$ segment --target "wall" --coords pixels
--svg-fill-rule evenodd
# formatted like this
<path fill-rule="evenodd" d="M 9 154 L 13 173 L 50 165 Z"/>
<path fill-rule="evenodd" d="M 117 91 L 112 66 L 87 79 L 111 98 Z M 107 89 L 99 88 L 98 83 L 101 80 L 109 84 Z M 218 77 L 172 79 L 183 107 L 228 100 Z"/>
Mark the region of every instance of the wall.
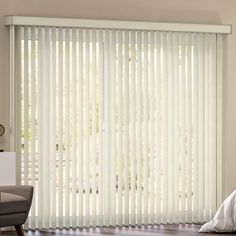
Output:
<path fill-rule="evenodd" d="M 0 122 L 6 126 L 6 135 L 0 142 L 0 147 L 4 144 L 6 151 L 9 147 L 9 103 L 8 48 L 9 37 L 7 28 L 4 25 L 4 16 L 9 15 L 46 16 L 57 17 L 84 18 L 98 19 L 123 20 L 155 21 L 160 22 L 197 23 L 220 24 L 229 24 L 236 25 L 236 0 L 115 0 L 21 0 L 0 0 Z M 236 61 L 236 31 L 229 36 L 228 47 L 228 78 L 225 82 L 224 97 L 224 160 L 225 176 L 224 183 L 225 195 L 236 188 L 236 175 L 235 171 L 236 163 L 236 129 L 235 125 L 236 117 L 236 109 L 234 102 L 236 99 L 236 81 L 235 77 L 236 73 L 236 66 L 234 65 Z"/>

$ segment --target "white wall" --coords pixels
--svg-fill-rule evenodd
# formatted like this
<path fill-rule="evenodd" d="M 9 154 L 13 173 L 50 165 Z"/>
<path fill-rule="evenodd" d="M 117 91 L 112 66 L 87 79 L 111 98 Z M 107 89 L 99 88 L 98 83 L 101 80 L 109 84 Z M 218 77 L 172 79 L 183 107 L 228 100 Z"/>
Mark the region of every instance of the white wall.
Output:
<path fill-rule="evenodd" d="M 0 146 L 4 144 L 6 151 L 9 147 L 9 98 L 8 53 L 8 41 L 9 43 L 8 30 L 4 26 L 4 16 L 9 15 L 45 16 L 56 17 L 85 18 L 99 19 L 122 20 L 134 20 L 145 21 L 168 22 L 191 23 L 224 24 L 229 24 L 236 25 L 236 0 L 0 0 L 0 123 L 4 124 L 6 128 L 6 134 L 4 138 L 0 140 Z M 236 64 L 236 32 L 229 36 L 228 71 L 228 79 L 225 83 L 224 98 L 224 149 L 225 177 L 224 183 L 225 193 L 228 193 L 236 188 L 236 173 L 235 169 L 236 165 L 236 108 L 234 104 L 236 100 Z"/>

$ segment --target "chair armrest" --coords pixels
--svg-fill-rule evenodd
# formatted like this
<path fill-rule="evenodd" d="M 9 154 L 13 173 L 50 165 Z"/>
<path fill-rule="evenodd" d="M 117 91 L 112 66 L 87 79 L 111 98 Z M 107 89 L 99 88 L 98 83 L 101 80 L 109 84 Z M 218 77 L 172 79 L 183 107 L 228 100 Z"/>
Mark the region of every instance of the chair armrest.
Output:
<path fill-rule="evenodd" d="M 26 211 L 24 216 L 21 220 L 23 225 L 26 220 L 28 216 L 31 206 L 32 203 L 33 193 L 34 190 L 32 186 L 28 186 L 24 185 L 25 186 L 0 186 L 0 203 L 1 201 L 1 192 L 9 193 L 10 194 L 14 194 L 25 198 L 27 202 L 27 211 Z"/>
<path fill-rule="evenodd" d="M 32 186 L 29 186 L 25 185 L 23 186 L 0 186 L 0 195 L 1 197 L 1 192 L 2 192 L 18 195 L 24 197 L 27 201 L 29 208 L 30 208 L 32 201 L 33 196 L 33 192 L 34 190 Z"/>
<path fill-rule="evenodd" d="M 0 192 L 2 192 L 14 194 L 18 195 L 23 197 L 29 201 L 32 199 L 33 195 L 33 188 L 34 187 L 25 185 L 23 186 L 0 186 Z"/>

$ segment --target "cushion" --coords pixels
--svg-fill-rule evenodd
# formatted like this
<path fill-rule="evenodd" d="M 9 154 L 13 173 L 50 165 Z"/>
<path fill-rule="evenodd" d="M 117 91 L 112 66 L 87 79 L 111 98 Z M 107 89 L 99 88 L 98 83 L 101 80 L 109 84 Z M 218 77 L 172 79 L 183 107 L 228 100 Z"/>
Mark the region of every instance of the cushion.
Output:
<path fill-rule="evenodd" d="M 209 233 L 216 232 L 220 233 L 225 232 L 229 233 L 230 232 L 236 232 L 236 190 L 230 194 L 224 201 L 216 213 L 213 219 L 209 222 L 203 225 L 199 231 L 200 232 L 205 232 Z"/>
<path fill-rule="evenodd" d="M 0 215 L 4 215 L 9 214 L 26 212 L 27 210 L 27 201 L 24 197 L 14 194 L 7 193 L 3 192 L 1 192 L 0 195 Z"/>

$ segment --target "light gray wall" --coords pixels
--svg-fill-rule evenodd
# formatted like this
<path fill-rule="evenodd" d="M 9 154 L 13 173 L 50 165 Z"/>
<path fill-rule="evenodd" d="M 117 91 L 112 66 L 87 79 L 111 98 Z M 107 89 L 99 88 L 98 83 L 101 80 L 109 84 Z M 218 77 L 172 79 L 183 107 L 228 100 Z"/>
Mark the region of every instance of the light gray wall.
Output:
<path fill-rule="evenodd" d="M 9 15 L 43 16 L 56 17 L 84 18 L 118 20 L 134 20 L 145 21 L 168 22 L 191 23 L 226 24 L 236 25 L 236 0 L 0 0 L 0 123 L 4 124 L 6 128 L 6 134 L 4 138 L 0 140 L 0 148 L 2 144 L 6 150 L 9 148 L 9 78 L 8 73 L 9 65 L 8 60 L 9 56 L 8 43 L 9 43 L 8 30 L 4 26 L 4 16 Z M 228 80 L 224 81 L 225 85 L 224 96 L 224 150 L 225 178 L 224 182 L 225 194 L 236 188 L 236 175 L 235 171 L 236 163 L 236 110 L 234 104 L 236 100 L 236 81 L 235 77 L 236 73 L 236 33 L 229 36 L 228 49 L 229 47 L 228 60 Z"/>

